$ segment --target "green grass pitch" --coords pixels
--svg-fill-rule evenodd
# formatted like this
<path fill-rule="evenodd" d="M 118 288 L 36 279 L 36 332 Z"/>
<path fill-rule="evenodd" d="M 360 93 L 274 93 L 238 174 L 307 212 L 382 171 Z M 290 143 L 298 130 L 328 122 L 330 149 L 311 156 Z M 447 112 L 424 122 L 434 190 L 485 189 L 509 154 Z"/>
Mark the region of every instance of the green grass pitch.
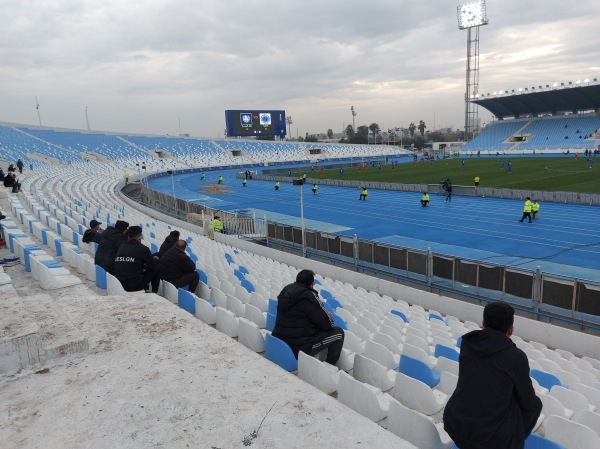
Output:
<path fill-rule="evenodd" d="M 381 173 L 376 165 L 360 171 L 356 168 L 344 168 L 344 180 L 361 180 L 379 182 L 392 182 L 416 184 L 436 184 L 450 178 L 454 185 L 473 186 L 475 175 L 480 177 L 480 186 L 529 190 L 561 191 L 593 193 L 600 193 L 600 158 L 595 158 L 592 169 L 584 156 L 575 159 L 573 155 L 560 157 L 524 157 L 512 158 L 512 172 L 509 176 L 507 168 L 509 157 L 464 157 L 465 167 L 461 168 L 462 158 L 434 160 L 432 165 L 426 160 L 424 167 L 419 159 L 416 166 L 412 162 L 397 164 L 393 170 L 390 164 L 382 166 Z M 328 179 L 340 179 L 339 169 L 324 169 L 322 177 Z M 504 169 L 499 168 L 504 158 Z M 308 171 L 307 176 L 316 177 Z"/>

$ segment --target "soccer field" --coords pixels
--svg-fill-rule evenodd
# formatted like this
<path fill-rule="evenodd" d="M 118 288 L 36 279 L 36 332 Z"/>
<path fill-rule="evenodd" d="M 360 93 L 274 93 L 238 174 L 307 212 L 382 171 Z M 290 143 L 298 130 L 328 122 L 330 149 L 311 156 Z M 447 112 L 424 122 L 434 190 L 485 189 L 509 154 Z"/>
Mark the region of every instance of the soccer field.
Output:
<path fill-rule="evenodd" d="M 421 184 L 436 184 L 450 178 L 454 185 L 473 186 L 475 176 L 481 177 L 480 186 L 532 190 L 563 191 L 593 193 L 600 193 L 600 165 L 593 164 L 592 169 L 584 155 L 575 160 L 573 155 L 562 157 L 518 157 L 514 158 L 502 157 L 480 157 L 434 160 L 432 164 L 427 160 L 423 166 L 420 159 L 415 166 L 413 162 L 396 164 L 394 169 L 389 165 L 382 165 L 381 173 L 376 165 L 360 171 L 355 167 L 344 169 L 344 179 L 383 182 L 395 182 Z M 324 169 L 322 178 L 340 179 L 339 169 Z M 510 159 L 512 168 L 510 175 L 507 166 Z M 501 160 L 504 160 L 504 168 L 501 169 Z M 306 176 L 312 176 L 309 171 Z M 464 168 L 461 167 L 464 159 Z"/>

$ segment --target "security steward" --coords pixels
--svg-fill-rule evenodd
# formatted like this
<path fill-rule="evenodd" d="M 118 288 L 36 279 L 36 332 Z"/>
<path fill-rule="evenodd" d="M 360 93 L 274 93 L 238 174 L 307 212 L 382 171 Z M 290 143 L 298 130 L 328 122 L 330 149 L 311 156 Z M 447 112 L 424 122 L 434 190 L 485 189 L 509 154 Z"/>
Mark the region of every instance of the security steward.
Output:
<path fill-rule="evenodd" d="M 222 184 L 223 182 L 223 178 L 224 177 L 220 176 L 219 175 L 218 184 Z"/>
<path fill-rule="evenodd" d="M 315 184 L 313 184 L 312 191 L 314 195 L 317 195 L 318 193 L 318 186 Z"/>
<path fill-rule="evenodd" d="M 275 190 L 279 190 L 280 188 L 280 183 L 278 180 L 275 185 Z"/>
<path fill-rule="evenodd" d="M 528 217 L 529 223 L 532 223 L 531 215 L 532 209 L 532 204 L 530 200 L 530 197 L 526 197 L 526 200 L 524 204 L 524 210 L 523 215 L 519 222 L 523 222 L 526 217 L 527 219 Z"/>
<path fill-rule="evenodd" d="M 368 192 L 366 188 L 364 187 L 363 186 L 362 192 L 359 197 L 359 200 L 363 200 L 365 201 L 367 200 Z"/>
<path fill-rule="evenodd" d="M 130 291 L 149 290 L 149 284 L 151 284 L 151 291 L 157 294 L 160 281 L 158 267 L 151 253 L 150 249 L 141 243 L 142 237 L 142 228 L 139 226 L 131 226 L 128 231 L 128 241 L 120 247 L 115 258 L 114 269 L 114 276 L 119 280 L 126 291 Z"/>
<path fill-rule="evenodd" d="M 243 181 L 243 187 L 246 187 L 247 185 L 247 178 L 244 178 Z"/>
<path fill-rule="evenodd" d="M 221 221 L 219 216 L 215 216 L 213 222 L 213 228 L 214 232 L 222 233 L 223 231 L 223 225 Z"/>
<path fill-rule="evenodd" d="M 540 207 L 539 202 L 538 204 L 537 200 L 534 200 L 532 206 L 532 217 L 533 219 L 537 219 L 537 215 L 539 211 Z"/>
<path fill-rule="evenodd" d="M 425 207 L 429 206 L 430 198 L 428 193 L 424 191 L 421 199 L 421 203 L 423 207 Z"/>
<path fill-rule="evenodd" d="M 478 187 L 480 182 L 480 177 L 478 176 L 477 175 L 474 179 L 474 183 L 475 187 Z"/>
<path fill-rule="evenodd" d="M 189 291 L 193 293 L 197 288 L 199 281 L 199 275 L 196 269 L 195 264 L 185 251 L 186 247 L 186 241 L 179 239 L 160 259 L 158 265 L 159 267 L 160 279 L 168 282 L 179 288 L 189 285 Z"/>

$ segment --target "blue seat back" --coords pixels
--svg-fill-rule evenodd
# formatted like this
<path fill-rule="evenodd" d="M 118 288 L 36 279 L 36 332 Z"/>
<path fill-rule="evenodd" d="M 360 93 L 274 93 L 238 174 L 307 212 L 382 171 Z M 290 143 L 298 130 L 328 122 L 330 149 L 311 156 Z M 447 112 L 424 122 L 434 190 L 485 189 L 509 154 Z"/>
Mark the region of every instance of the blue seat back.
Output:
<path fill-rule="evenodd" d="M 254 286 L 251 282 L 246 279 L 242 279 L 244 280 L 241 280 L 241 286 L 245 288 L 249 293 L 251 293 L 255 291 L 255 287 Z"/>
<path fill-rule="evenodd" d="M 266 330 L 270 331 L 272 332 L 274 328 L 276 319 L 276 315 L 269 313 L 267 313 L 266 320 L 266 327 L 265 325 Z"/>
<path fill-rule="evenodd" d="M 333 295 L 328 291 L 324 289 L 321 289 L 319 293 L 323 298 L 327 300 L 327 299 L 332 298 L 333 298 Z"/>
<path fill-rule="evenodd" d="M 462 336 L 461 336 L 457 339 L 456 346 L 460 348 L 462 343 Z"/>
<path fill-rule="evenodd" d="M 526 438 L 525 443 L 524 449 L 566 449 L 564 446 L 546 438 L 540 435 L 532 433 Z"/>
<path fill-rule="evenodd" d="M 245 278 L 243 273 L 239 270 L 235 269 L 234 272 L 235 277 L 240 281 L 244 280 Z"/>
<path fill-rule="evenodd" d="M 107 287 L 107 278 L 105 269 L 100 266 L 96 265 L 95 264 L 96 276 L 96 284 L 99 288 L 106 289 Z"/>
<path fill-rule="evenodd" d="M 404 320 L 405 323 L 407 323 L 410 321 L 405 314 L 399 311 L 392 309 L 390 312 L 395 315 L 399 316 L 400 317 Z"/>
<path fill-rule="evenodd" d="M 333 321 L 333 325 L 341 328 L 344 330 L 348 330 L 347 322 L 344 320 L 338 315 L 334 313 L 330 313 Z"/>
<path fill-rule="evenodd" d="M 335 309 L 330 305 L 326 302 L 321 302 L 323 308 L 329 313 L 334 313 L 335 311 Z"/>
<path fill-rule="evenodd" d="M 438 344 L 436 344 L 434 355 L 436 358 L 441 356 L 457 362 L 459 361 L 459 352 L 454 349 L 444 345 Z"/>
<path fill-rule="evenodd" d="M 192 314 L 196 314 L 195 299 L 195 295 L 185 289 L 179 288 L 178 291 L 178 303 L 179 307 L 183 309 Z"/>
<path fill-rule="evenodd" d="M 270 298 L 268 304 L 268 313 L 275 315 L 277 315 L 277 308 L 278 302 L 275 300 Z"/>
<path fill-rule="evenodd" d="M 341 308 L 343 308 L 343 306 L 337 299 L 332 296 L 333 297 L 331 297 L 327 299 L 327 303 L 334 309 Z"/>
<path fill-rule="evenodd" d="M 239 265 L 241 266 L 239 266 L 239 271 L 243 273 L 245 276 L 245 274 L 249 274 L 249 270 L 244 266 Z"/>
<path fill-rule="evenodd" d="M 265 357 L 282 368 L 287 371 L 296 371 L 298 368 L 298 363 L 291 348 L 284 342 L 268 333 L 265 335 Z"/>
<path fill-rule="evenodd" d="M 439 315 L 430 313 L 429 316 L 429 320 L 435 319 L 440 321 L 444 323 L 445 324 L 447 324 L 445 320 L 440 316 Z"/>
<path fill-rule="evenodd" d="M 536 380 L 541 386 L 549 390 L 556 385 L 565 387 L 556 376 L 550 373 L 535 369 L 530 370 L 530 376 Z"/>
<path fill-rule="evenodd" d="M 432 388 L 438 384 L 440 380 L 440 371 L 430 369 L 426 364 L 414 358 L 401 354 L 399 368 L 399 372 L 423 382 Z"/>
<path fill-rule="evenodd" d="M 151 243 L 150 246 L 151 253 L 153 253 L 153 254 L 158 252 L 159 248 L 158 247 L 155 243 Z"/>
<path fill-rule="evenodd" d="M 225 258 L 228 263 L 229 264 L 233 264 L 234 262 L 233 258 L 229 253 L 225 253 Z"/>
<path fill-rule="evenodd" d="M 204 271 L 200 269 L 196 269 L 199 275 L 200 281 L 208 285 L 208 279 L 207 275 Z"/>

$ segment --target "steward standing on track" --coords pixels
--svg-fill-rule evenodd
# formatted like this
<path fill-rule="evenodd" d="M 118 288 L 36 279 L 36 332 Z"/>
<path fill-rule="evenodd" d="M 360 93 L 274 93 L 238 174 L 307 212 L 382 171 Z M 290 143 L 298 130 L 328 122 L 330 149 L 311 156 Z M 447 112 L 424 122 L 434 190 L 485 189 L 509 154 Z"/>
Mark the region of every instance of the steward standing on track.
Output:
<path fill-rule="evenodd" d="M 280 183 L 278 180 L 275 185 L 275 190 L 279 190 L 280 188 Z"/>
<path fill-rule="evenodd" d="M 223 178 L 224 177 L 220 176 L 219 175 L 218 184 L 222 184 L 223 182 Z"/>
<path fill-rule="evenodd" d="M 529 218 L 529 223 L 532 223 L 531 214 L 533 206 L 530 200 L 530 197 L 526 197 L 526 200 L 524 204 L 524 212 L 522 217 L 519 221 L 519 222 L 523 222 L 525 218 Z"/>

